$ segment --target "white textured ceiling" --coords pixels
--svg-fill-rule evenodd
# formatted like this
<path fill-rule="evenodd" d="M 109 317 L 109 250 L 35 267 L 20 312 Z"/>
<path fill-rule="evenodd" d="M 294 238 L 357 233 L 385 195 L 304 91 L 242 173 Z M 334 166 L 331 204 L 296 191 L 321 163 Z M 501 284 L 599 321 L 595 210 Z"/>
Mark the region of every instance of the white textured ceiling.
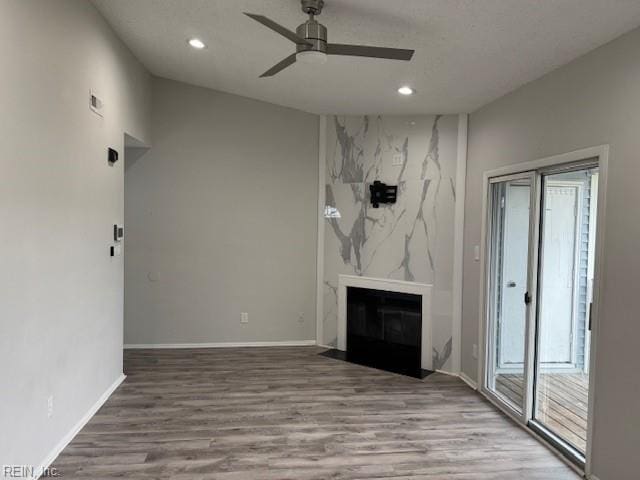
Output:
<path fill-rule="evenodd" d="M 297 0 L 92 0 L 118 34 L 147 68 L 155 75 L 317 113 L 388 114 L 469 112 L 640 25 L 640 0 L 327 0 L 319 21 L 328 27 L 329 41 L 416 49 L 413 60 L 408 62 L 348 57 L 331 57 L 325 65 L 296 64 L 271 78 L 258 78 L 260 74 L 295 50 L 292 43 L 242 14 L 246 11 L 265 15 L 293 30 L 306 19 Z M 401 97 L 395 92 L 402 83 L 412 85 L 418 93 L 411 97 Z M 194 35 L 208 44 L 205 50 L 195 51 L 185 41 Z"/>

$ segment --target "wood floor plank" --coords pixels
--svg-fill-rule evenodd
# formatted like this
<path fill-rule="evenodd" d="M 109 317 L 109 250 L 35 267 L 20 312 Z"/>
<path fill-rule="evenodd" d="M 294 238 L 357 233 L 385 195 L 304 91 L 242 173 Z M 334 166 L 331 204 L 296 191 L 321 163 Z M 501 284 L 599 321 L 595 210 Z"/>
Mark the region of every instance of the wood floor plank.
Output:
<path fill-rule="evenodd" d="M 575 480 L 580 478 L 553 454 L 458 379 L 438 373 L 419 380 L 319 356 L 320 348 L 312 347 L 169 350 L 137 350 L 125 352 L 125 381 L 53 464 L 66 479 L 79 479 L 266 480 L 356 479 L 495 480 Z"/>

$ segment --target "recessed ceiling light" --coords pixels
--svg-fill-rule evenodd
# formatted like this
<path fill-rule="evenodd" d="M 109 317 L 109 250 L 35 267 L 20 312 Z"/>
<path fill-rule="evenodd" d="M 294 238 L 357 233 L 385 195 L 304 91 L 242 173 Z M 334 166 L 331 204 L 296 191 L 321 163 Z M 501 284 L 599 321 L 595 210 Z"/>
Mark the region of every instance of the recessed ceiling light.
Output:
<path fill-rule="evenodd" d="M 402 95 L 411 95 L 415 92 L 414 91 L 411 87 L 407 86 L 400 86 L 402 87 L 398 88 L 398 93 L 400 93 Z"/>
<path fill-rule="evenodd" d="M 188 42 L 193 48 L 197 49 L 201 49 L 205 48 L 205 44 L 199 39 L 197 38 L 193 38 L 188 41 Z"/>

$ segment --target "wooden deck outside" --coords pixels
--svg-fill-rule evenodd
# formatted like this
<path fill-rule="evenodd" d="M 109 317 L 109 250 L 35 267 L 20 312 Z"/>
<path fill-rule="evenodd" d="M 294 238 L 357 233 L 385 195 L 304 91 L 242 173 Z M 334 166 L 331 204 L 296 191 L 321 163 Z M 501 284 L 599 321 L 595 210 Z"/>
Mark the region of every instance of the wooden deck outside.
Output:
<path fill-rule="evenodd" d="M 582 452 L 586 451 L 588 395 L 588 375 L 562 373 L 540 374 L 537 393 L 538 397 L 538 407 L 535 414 L 535 418 L 555 433 L 578 448 Z M 514 374 L 501 374 L 496 377 L 496 390 L 506 397 L 515 404 L 521 406 L 523 402 L 523 382 L 522 375 Z"/>

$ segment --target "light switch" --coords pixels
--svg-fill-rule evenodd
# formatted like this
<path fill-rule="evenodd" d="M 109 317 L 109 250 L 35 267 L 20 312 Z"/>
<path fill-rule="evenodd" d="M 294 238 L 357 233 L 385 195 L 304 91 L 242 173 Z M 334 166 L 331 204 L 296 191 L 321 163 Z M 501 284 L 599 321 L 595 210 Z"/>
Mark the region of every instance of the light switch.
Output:
<path fill-rule="evenodd" d="M 480 259 L 480 247 L 479 245 L 475 245 L 474 248 L 474 259 L 477 263 Z"/>
<path fill-rule="evenodd" d="M 120 224 L 114 224 L 113 227 L 113 232 L 114 240 L 115 242 L 119 242 L 123 239 L 124 235 L 124 226 Z"/>

